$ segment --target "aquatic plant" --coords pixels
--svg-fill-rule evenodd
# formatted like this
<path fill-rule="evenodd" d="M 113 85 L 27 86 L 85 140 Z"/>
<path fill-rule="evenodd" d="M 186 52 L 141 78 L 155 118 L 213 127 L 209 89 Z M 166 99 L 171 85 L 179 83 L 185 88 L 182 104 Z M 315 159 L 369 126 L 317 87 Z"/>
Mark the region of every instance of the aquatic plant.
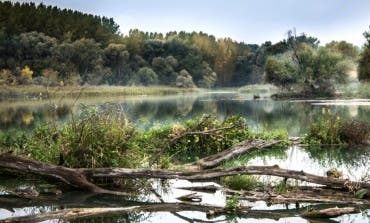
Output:
<path fill-rule="evenodd" d="M 225 207 L 227 211 L 232 212 L 236 212 L 238 209 L 240 205 L 239 198 L 237 195 L 233 195 L 233 196 L 227 199 L 226 201 L 226 205 Z"/>
<path fill-rule="evenodd" d="M 223 177 L 221 180 L 222 184 L 226 186 L 231 189 L 236 190 L 255 190 L 255 189 L 263 187 L 263 183 L 258 180 L 258 177 L 249 175 L 234 175 L 236 176 L 231 176 Z"/>

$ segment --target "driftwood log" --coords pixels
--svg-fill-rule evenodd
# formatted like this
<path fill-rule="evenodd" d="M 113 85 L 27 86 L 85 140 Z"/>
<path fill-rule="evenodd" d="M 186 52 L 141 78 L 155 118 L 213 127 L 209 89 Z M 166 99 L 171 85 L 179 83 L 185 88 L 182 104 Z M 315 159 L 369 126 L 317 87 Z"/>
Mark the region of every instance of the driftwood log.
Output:
<path fill-rule="evenodd" d="M 108 193 L 122 195 L 127 195 L 123 192 L 117 192 L 104 189 L 97 186 L 89 181 L 88 179 L 93 177 L 97 178 L 101 177 L 106 178 L 150 178 L 173 179 L 200 180 L 214 179 L 220 177 L 244 174 L 253 175 L 268 175 L 289 178 L 336 188 L 346 188 L 350 185 L 357 188 L 363 188 L 370 189 L 370 183 L 352 181 L 345 179 L 340 179 L 321 176 L 311 174 L 301 171 L 283 169 L 276 165 L 272 166 L 244 166 L 229 168 L 220 168 L 205 170 L 187 170 L 183 171 L 156 169 L 139 169 L 117 168 L 111 168 L 79 169 L 67 168 L 15 156 L 8 154 L 2 154 L 0 157 L 0 167 L 14 171 L 23 172 L 27 172 L 43 176 L 53 177 L 66 183 L 74 187 L 97 193 Z"/>
<path fill-rule="evenodd" d="M 319 210 L 314 210 L 308 211 L 300 215 L 301 217 L 308 218 L 334 218 L 342 215 L 347 214 L 359 213 L 359 210 L 353 207 L 348 207 L 340 208 L 336 207 L 334 208 L 330 208 Z"/>

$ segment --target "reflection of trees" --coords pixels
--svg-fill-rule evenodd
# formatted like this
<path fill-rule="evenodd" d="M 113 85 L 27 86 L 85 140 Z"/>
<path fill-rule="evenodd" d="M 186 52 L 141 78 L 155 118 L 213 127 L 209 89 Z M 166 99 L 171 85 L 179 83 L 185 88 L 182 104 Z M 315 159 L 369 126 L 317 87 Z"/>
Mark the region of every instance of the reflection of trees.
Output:
<path fill-rule="evenodd" d="M 54 106 L 52 107 L 48 105 L 41 105 L 36 107 L 28 106 L 5 107 L 0 109 L 0 129 L 3 130 L 14 128 L 22 128 L 31 129 L 41 122 L 48 121 L 56 121 L 64 119 L 69 115 L 71 110 L 70 106 L 66 105 Z"/>
<path fill-rule="evenodd" d="M 348 167 L 348 169 L 361 167 L 362 166 L 366 166 L 370 165 L 370 148 L 363 148 L 341 147 L 325 147 L 313 146 L 306 149 L 307 152 L 312 159 L 315 160 L 323 166 L 337 166 L 344 165 Z"/>

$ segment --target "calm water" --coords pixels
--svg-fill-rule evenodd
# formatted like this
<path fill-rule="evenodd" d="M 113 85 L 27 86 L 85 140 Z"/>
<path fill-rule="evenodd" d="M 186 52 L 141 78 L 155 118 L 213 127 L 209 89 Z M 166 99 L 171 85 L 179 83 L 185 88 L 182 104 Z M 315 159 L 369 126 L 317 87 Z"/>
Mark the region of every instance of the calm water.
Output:
<path fill-rule="evenodd" d="M 116 109 L 125 113 L 130 120 L 142 128 L 149 128 L 155 125 L 168 124 L 194 118 L 203 114 L 212 114 L 217 116 L 221 120 L 230 115 L 240 115 L 246 118 L 250 127 L 257 130 L 268 129 L 286 129 L 291 136 L 300 136 L 306 132 L 308 125 L 315 116 L 320 115 L 323 107 L 330 109 L 332 113 L 345 118 L 350 118 L 370 121 L 370 100 L 340 100 L 298 101 L 276 101 L 268 99 L 253 100 L 251 95 L 245 95 L 229 92 L 218 92 L 216 93 L 192 94 L 177 96 L 145 97 L 147 96 L 128 98 L 103 98 L 92 100 L 81 100 L 76 103 L 67 100 L 61 101 L 42 102 L 38 101 L 30 102 L 2 102 L 0 105 L 0 130 L 5 130 L 13 128 L 32 129 L 39 123 L 47 121 L 56 120 L 59 122 L 65 122 L 69 120 L 72 114 L 78 114 L 82 107 L 95 105 L 100 107 L 100 109 Z"/>
<path fill-rule="evenodd" d="M 227 116 L 237 114 L 246 118 L 250 127 L 256 130 L 283 128 L 287 130 L 291 136 L 301 136 L 307 131 L 307 127 L 311 120 L 321 113 L 323 107 L 330 109 L 332 113 L 345 118 L 352 118 L 370 121 L 370 100 L 302 101 L 275 101 L 268 99 L 253 100 L 251 95 L 242 95 L 231 92 L 218 92 L 214 93 L 194 94 L 178 96 L 144 97 L 126 98 L 105 98 L 90 100 L 82 100 L 73 105 L 73 101 L 42 102 L 38 101 L 30 102 L 0 103 L 0 130 L 5 131 L 11 129 L 31 129 L 40 123 L 55 120 L 60 123 L 68 122 L 72 115 L 77 116 L 84 105 L 98 105 L 100 109 L 117 109 L 124 112 L 131 121 L 136 123 L 141 129 L 146 129 L 156 125 L 168 124 L 193 118 L 205 114 L 214 114 L 221 120 Z M 337 168 L 343 171 L 344 175 L 354 180 L 359 180 L 370 172 L 370 148 L 321 148 L 310 150 L 298 147 L 292 147 L 279 153 L 238 160 L 240 164 L 261 165 L 272 165 L 277 164 L 283 168 L 302 170 L 315 174 L 322 175 L 330 168 Z M 59 199 L 51 199 L 41 202 L 32 202 L 18 199 L 14 202 L 4 202 L 6 193 L 4 184 L 21 185 L 37 185 L 37 181 L 23 182 L 0 179 L 0 208 L 0 218 L 43 212 L 69 207 L 99 207 L 128 206 L 137 204 L 159 202 L 158 198 L 151 194 L 134 199 L 104 195 L 93 196 L 79 192 L 71 192 L 63 194 Z M 91 219 L 82 222 L 190 222 L 209 221 L 205 213 L 185 211 L 177 214 L 167 212 L 147 213 L 135 213 L 120 217 Z M 255 210 L 279 210 L 292 214 L 290 218 L 271 219 L 267 216 L 259 219 L 247 218 L 231 218 L 222 216 L 211 220 L 216 222 L 309 222 L 304 219 L 295 216 L 297 212 L 294 205 L 277 205 L 269 206 L 264 202 L 245 202 L 246 205 L 252 205 Z M 157 181 L 153 182 L 154 188 L 166 202 L 177 202 L 176 197 L 189 193 L 189 191 L 176 188 L 195 184 L 184 180 L 171 180 L 166 183 L 172 187 L 163 187 Z M 326 222 L 370 222 L 370 207 L 363 207 L 363 213 L 342 216 Z M 215 194 L 201 193 L 204 203 L 216 205 L 224 205 L 226 195 L 219 191 Z M 276 178 L 266 177 L 260 180 L 275 182 Z M 302 204 L 303 207 L 315 204 Z"/>

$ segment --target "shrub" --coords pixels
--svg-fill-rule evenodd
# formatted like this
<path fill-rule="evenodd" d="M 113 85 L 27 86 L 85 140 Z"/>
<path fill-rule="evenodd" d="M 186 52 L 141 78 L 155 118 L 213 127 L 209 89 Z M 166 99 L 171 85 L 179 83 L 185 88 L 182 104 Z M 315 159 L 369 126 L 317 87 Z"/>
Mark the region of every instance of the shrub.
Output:
<path fill-rule="evenodd" d="M 186 129 L 173 128 L 169 135 L 171 141 L 183 133 L 181 137 L 176 139 L 171 145 L 169 149 L 170 153 L 176 153 L 180 159 L 188 158 L 189 161 L 197 156 L 204 156 L 224 150 L 237 143 L 248 138 L 249 133 L 245 118 L 237 116 L 231 116 L 222 122 L 221 122 L 214 116 L 205 115 L 192 121 L 184 122 L 183 127 Z M 206 132 L 205 134 L 199 132 Z"/>
<path fill-rule="evenodd" d="M 339 132 L 339 133 L 341 140 L 347 143 L 352 144 L 359 144 L 368 143 L 365 141 L 369 140 L 370 132 L 370 123 L 368 122 L 353 120 L 349 120 L 351 121 L 344 121 L 341 126 Z"/>
<path fill-rule="evenodd" d="M 89 168 L 106 167 L 116 167 L 120 166 L 129 167 L 133 167 L 139 165 L 138 160 L 142 160 L 139 157 L 140 151 L 135 145 L 132 140 L 137 134 L 136 128 L 128 122 L 126 118 L 121 113 L 105 112 L 98 112 L 96 108 L 88 108 L 81 114 L 82 118 L 78 121 L 73 121 L 64 128 L 60 139 L 60 143 L 65 162 L 64 166 L 73 167 L 85 167 Z"/>
<path fill-rule="evenodd" d="M 327 109 L 323 108 L 322 113 L 317 120 L 313 121 L 309 128 L 309 131 L 305 138 L 305 141 L 311 144 L 341 144 L 342 142 L 340 138 L 340 129 L 342 122 L 339 116 L 332 115 L 330 109 Z"/>
<path fill-rule="evenodd" d="M 357 144 L 368 143 L 370 132 L 370 123 L 361 121 L 349 120 L 341 120 L 339 116 L 332 115 L 329 110 L 323 108 L 321 116 L 315 121 L 311 125 L 308 133 L 305 138 L 305 142 L 312 144 L 340 144 L 344 143 L 351 144 Z"/>

